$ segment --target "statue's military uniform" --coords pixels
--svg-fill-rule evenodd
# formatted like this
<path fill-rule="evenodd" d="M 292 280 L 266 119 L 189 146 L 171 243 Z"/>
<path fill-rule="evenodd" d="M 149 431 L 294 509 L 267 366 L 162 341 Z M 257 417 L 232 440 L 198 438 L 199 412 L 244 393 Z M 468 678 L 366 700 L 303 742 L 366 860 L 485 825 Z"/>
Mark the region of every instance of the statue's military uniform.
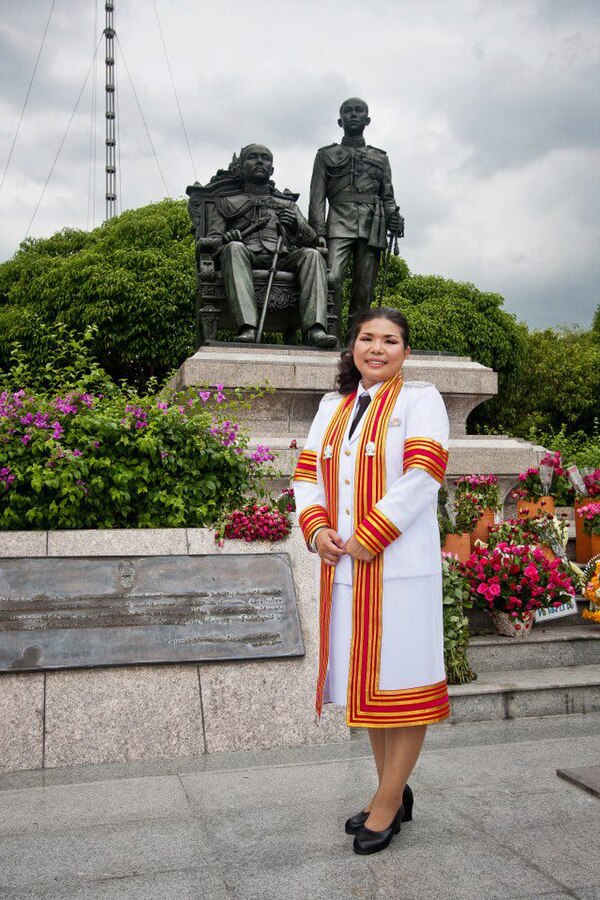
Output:
<path fill-rule="evenodd" d="M 264 186 L 248 185 L 239 194 L 219 198 L 212 213 L 208 236 L 221 246 L 221 236 L 229 230 L 244 230 L 262 218 L 269 217 L 268 223 L 241 242 L 233 241 L 225 244 L 220 255 L 220 263 L 227 295 L 238 328 L 257 327 L 259 318 L 252 278 L 252 269 L 269 269 L 279 235 L 277 211 L 285 208 L 294 212 L 299 227 L 295 234 L 289 234 L 286 228 L 283 233 L 283 240 L 276 269 L 295 273 L 298 279 L 300 320 L 303 333 L 317 325 L 327 329 L 327 268 L 323 257 L 315 247 L 316 235 L 289 194 L 279 192 L 269 184 Z"/>
<path fill-rule="evenodd" d="M 318 237 L 326 237 L 329 251 L 329 265 L 338 289 L 338 302 L 341 302 L 341 283 L 345 269 L 352 255 L 354 262 L 353 285 L 349 313 L 351 318 L 370 305 L 381 251 L 386 248 L 386 225 L 396 208 L 389 161 L 385 151 L 366 145 L 364 139 L 344 136 L 341 144 L 334 144 L 321 148 L 316 154 L 310 188 L 309 222 Z M 326 218 L 326 201 L 330 207 Z"/>

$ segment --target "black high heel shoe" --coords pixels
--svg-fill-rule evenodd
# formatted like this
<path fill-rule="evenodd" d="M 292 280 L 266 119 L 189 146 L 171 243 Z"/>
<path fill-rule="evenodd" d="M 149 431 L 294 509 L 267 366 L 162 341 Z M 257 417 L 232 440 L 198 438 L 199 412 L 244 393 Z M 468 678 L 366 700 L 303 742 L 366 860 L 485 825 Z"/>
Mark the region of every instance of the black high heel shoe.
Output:
<path fill-rule="evenodd" d="M 408 783 L 404 789 L 402 799 L 402 806 L 404 810 L 402 822 L 412 821 L 412 813 L 414 802 L 414 797 L 413 792 Z M 356 835 L 370 814 L 363 810 L 348 819 L 345 824 L 345 829 L 346 833 Z"/>
<path fill-rule="evenodd" d="M 401 824 L 405 811 L 403 806 L 401 806 L 392 820 L 389 826 L 381 831 L 375 832 L 363 825 L 355 836 L 353 846 L 354 852 L 361 855 L 366 855 L 378 852 L 386 848 L 390 843 L 394 835 L 400 832 L 401 828 Z"/>

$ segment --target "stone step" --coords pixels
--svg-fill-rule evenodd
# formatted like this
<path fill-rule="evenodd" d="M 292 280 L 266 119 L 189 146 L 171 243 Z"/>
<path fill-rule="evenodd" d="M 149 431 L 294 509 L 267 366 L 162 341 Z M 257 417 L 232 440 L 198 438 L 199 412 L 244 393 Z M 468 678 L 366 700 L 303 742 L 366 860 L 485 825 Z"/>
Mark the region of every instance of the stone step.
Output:
<path fill-rule="evenodd" d="M 514 639 L 498 635 L 475 636 L 471 638 L 468 651 L 469 662 L 475 672 L 479 674 L 507 670 L 520 670 L 595 665 L 600 665 L 600 630 L 584 625 L 560 625 L 562 619 L 548 627 L 536 625 L 527 639 Z"/>
<path fill-rule="evenodd" d="M 520 670 L 516 669 L 481 673 L 475 682 L 463 685 L 453 685 L 449 687 L 452 712 L 452 723 L 484 721 L 595 712 L 600 711 L 600 665 L 577 666 Z"/>

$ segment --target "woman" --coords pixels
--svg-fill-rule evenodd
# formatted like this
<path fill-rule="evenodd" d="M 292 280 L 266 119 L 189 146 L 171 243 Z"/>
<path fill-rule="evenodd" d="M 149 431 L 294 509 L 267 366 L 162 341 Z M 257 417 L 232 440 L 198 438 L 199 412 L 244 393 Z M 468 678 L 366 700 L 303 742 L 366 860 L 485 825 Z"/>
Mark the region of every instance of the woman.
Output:
<path fill-rule="evenodd" d="M 436 512 L 437 494 L 447 463 L 448 420 L 443 400 L 433 384 L 402 381 L 402 365 L 410 353 L 408 321 L 398 310 L 383 308 L 367 311 L 357 318 L 350 348 L 342 354 L 338 378 L 339 392 L 324 396 L 295 471 L 294 486 L 299 519 L 307 544 L 320 555 L 320 647 L 316 705 L 319 715 L 324 702 L 346 705 L 347 725 L 367 727 L 378 775 L 378 788 L 369 804 L 346 822 L 346 832 L 354 834 L 354 851 L 363 855 L 385 849 L 404 821 L 412 819 L 412 792 L 406 782 L 419 756 L 428 724 L 444 720 L 450 713 L 443 661 L 443 636 L 440 546 Z"/>

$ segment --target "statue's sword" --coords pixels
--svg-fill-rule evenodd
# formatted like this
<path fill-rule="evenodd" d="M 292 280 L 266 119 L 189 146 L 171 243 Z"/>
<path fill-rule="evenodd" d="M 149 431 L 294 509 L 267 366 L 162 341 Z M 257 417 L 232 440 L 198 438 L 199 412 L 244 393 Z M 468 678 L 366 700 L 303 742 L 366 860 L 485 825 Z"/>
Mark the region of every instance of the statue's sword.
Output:
<path fill-rule="evenodd" d="M 259 219 L 240 233 L 243 241 L 254 233 L 267 225 L 270 221 L 270 217 L 266 216 Z M 225 243 L 214 252 L 213 258 L 217 258 L 222 252 L 226 245 Z"/>
<path fill-rule="evenodd" d="M 392 246 L 395 257 L 399 255 L 398 237 L 404 237 L 404 232 L 403 219 L 401 219 L 401 228 L 399 233 L 392 233 L 389 237 L 389 242 L 385 252 L 384 263 L 384 267 L 382 279 L 382 283 L 377 306 L 381 307 L 385 292 L 387 280 L 389 261 L 392 251 Z M 396 212 L 399 212 L 399 207 L 396 207 Z"/>

